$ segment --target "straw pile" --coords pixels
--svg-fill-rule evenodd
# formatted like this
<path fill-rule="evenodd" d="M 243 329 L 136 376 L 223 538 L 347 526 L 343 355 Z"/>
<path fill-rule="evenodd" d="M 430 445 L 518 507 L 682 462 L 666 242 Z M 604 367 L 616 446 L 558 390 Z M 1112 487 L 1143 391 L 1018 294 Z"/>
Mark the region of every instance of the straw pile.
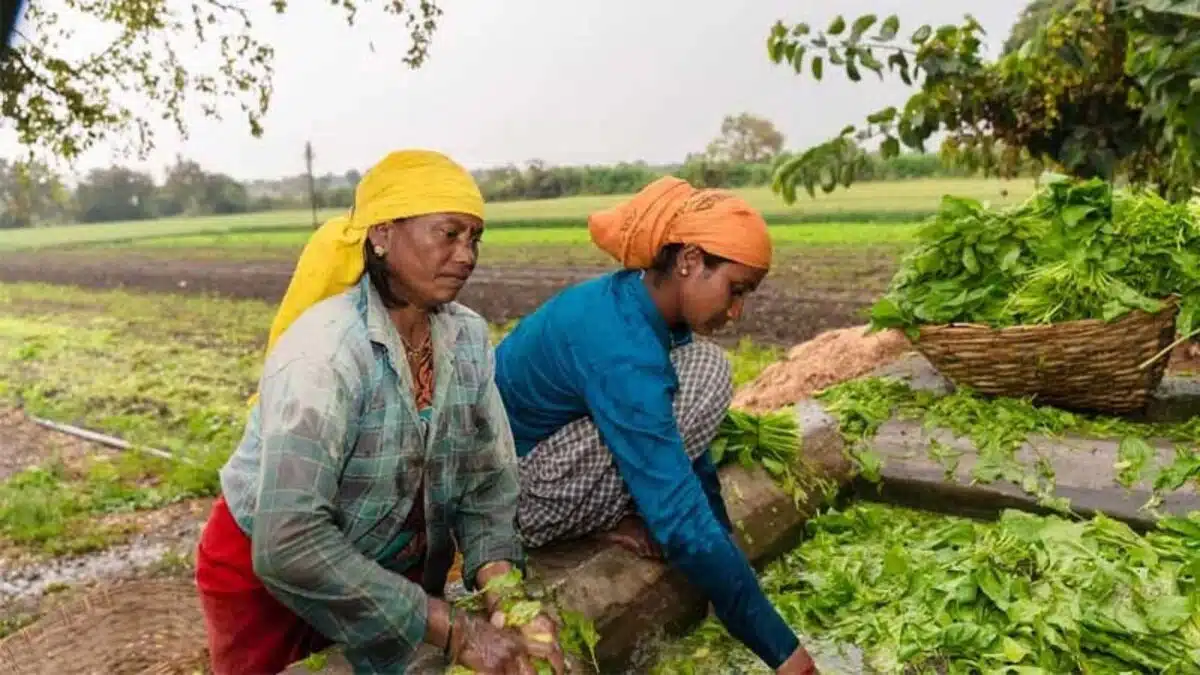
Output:
<path fill-rule="evenodd" d="M 866 335 L 866 325 L 828 331 L 807 342 L 797 345 L 790 350 L 784 359 L 765 368 L 759 377 L 739 390 L 733 399 L 733 407 L 759 414 L 774 411 L 791 405 L 831 385 L 865 375 L 879 367 L 890 363 L 911 350 L 911 345 L 900 331 L 885 331 L 870 335 Z"/>

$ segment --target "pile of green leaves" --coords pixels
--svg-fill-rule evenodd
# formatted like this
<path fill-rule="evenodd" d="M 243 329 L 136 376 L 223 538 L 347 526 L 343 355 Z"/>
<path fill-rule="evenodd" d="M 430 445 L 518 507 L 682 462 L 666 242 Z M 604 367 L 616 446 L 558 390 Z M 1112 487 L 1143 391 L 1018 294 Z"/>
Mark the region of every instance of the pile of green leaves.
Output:
<path fill-rule="evenodd" d="M 1134 310 L 1158 312 L 1166 299 L 1176 295 L 1181 307 L 1176 324 L 1181 334 L 1190 335 L 1200 324 L 1200 213 L 1187 204 L 1173 204 L 1147 192 L 1114 194 L 1110 185 L 1099 179 L 1080 181 L 1054 176 L 1041 190 L 1017 208 L 994 211 L 977 201 L 946 196 L 938 214 L 918 231 L 918 246 L 906 255 L 887 292 L 871 309 L 871 329 L 900 328 L 912 334 L 922 324 L 973 323 L 997 327 L 1026 324 L 1047 324 L 1080 319 L 1116 320 Z"/>
<path fill-rule="evenodd" d="M 1042 505 L 1069 513 L 1070 506 L 1065 499 L 1054 496 L 1054 468 L 1043 458 L 1032 466 L 1022 465 L 1016 454 L 1030 436 L 1061 437 L 1067 434 L 1085 437 L 1121 439 L 1114 469 L 1115 482 L 1127 488 L 1143 482 L 1150 484 L 1153 495 L 1147 509 L 1154 509 L 1164 495 L 1200 478 L 1200 417 L 1176 424 L 1139 423 L 1120 418 L 1077 414 L 1047 406 L 1038 406 L 1028 399 L 982 397 L 963 387 L 946 396 L 912 389 L 904 382 L 890 378 L 862 378 L 832 386 L 817 396 L 828 412 L 837 418 L 849 452 L 860 474 L 868 480 L 879 481 L 884 461 L 870 449 L 870 441 L 882 424 L 890 419 L 921 420 L 927 429 L 942 428 L 971 441 L 977 453 L 970 477 L 979 483 L 1012 482 L 1038 498 Z M 930 459 L 942 465 L 948 475 L 955 473 L 961 453 L 935 441 L 926 449 Z M 1172 463 L 1161 465 L 1150 438 L 1175 443 L 1176 453 Z"/>
<path fill-rule="evenodd" d="M 807 541 L 765 572 L 762 585 L 787 622 L 803 634 L 863 647 L 867 666 L 880 673 L 1018 673 L 1026 675 L 1149 673 L 1195 673 L 1200 668 L 1200 517 L 1164 519 L 1156 531 L 1141 537 L 1123 524 L 1102 516 L 1082 523 L 1009 511 L 998 522 L 982 523 L 863 503 L 843 512 L 831 511 L 810 521 Z M 656 672 L 726 673 L 744 650 L 723 632 L 709 624 L 674 651 L 685 654 L 660 663 Z"/>

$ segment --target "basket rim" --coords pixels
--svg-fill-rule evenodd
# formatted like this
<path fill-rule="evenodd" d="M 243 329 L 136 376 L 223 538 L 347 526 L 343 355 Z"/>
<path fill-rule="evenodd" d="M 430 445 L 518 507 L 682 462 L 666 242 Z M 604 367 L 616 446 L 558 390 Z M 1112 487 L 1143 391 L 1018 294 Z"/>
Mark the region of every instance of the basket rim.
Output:
<path fill-rule="evenodd" d="M 977 323 L 959 322 L 936 324 L 922 324 L 917 326 L 918 330 L 923 334 L 929 331 L 941 331 L 949 329 L 957 329 L 1003 333 L 1045 331 L 1064 326 L 1097 325 L 1117 326 L 1140 315 L 1152 317 L 1162 317 L 1169 314 L 1173 318 L 1179 307 L 1180 296 L 1176 293 L 1159 300 L 1165 305 L 1156 312 L 1152 313 L 1139 309 L 1134 309 L 1115 321 L 1093 318 L 1064 321 L 1046 324 L 1021 324 L 999 328 Z"/>

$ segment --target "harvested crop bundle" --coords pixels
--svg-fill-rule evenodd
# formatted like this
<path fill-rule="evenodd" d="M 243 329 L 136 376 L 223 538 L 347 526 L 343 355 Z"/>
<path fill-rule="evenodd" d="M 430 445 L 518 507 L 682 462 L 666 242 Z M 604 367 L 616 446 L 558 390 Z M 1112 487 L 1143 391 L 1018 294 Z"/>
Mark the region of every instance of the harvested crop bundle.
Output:
<path fill-rule="evenodd" d="M 871 329 L 900 328 L 914 335 L 918 326 L 969 322 L 999 328 L 1016 325 L 1057 323 L 1081 319 L 1115 320 L 1136 309 L 1157 313 L 1168 296 L 1178 296 L 1180 307 L 1176 328 L 1186 336 L 1200 326 L 1200 214 L 1192 205 L 1170 203 L 1151 193 L 1116 193 L 1102 180 L 1079 181 L 1058 177 L 1019 207 L 997 212 L 974 200 L 945 196 L 939 213 L 918 232 L 918 246 L 905 257 L 886 295 L 872 308 Z"/>

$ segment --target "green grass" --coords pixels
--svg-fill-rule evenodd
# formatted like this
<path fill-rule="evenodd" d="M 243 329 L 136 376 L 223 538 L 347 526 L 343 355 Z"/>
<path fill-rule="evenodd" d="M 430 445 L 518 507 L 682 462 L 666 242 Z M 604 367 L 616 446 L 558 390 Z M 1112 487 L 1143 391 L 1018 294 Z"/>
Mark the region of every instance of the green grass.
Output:
<path fill-rule="evenodd" d="M 737 191 L 775 222 L 881 221 L 892 222 L 920 219 L 935 210 L 941 197 L 946 194 L 968 196 L 1000 203 L 1012 203 L 1026 197 L 1032 190 L 1032 182 L 965 179 L 921 180 L 865 183 L 812 199 L 805 196 L 789 207 L 765 187 Z M 125 242 L 164 237 L 295 230 L 300 238 L 311 224 L 311 213 L 307 211 L 279 211 L 262 213 L 192 218 L 188 217 L 0 231 L 0 251 Z M 550 200 L 493 203 L 488 205 L 487 218 L 493 229 L 514 226 L 565 229 L 583 226 L 588 214 L 621 201 L 627 196 L 585 196 Z M 325 210 L 318 215 L 322 219 L 335 215 L 342 210 Z"/>
<path fill-rule="evenodd" d="M 912 241 L 918 223 L 886 224 L 854 222 L 836 223 L 772 225 L 771 229 L 774 243 L 781 248 L 841 245 L 851 246 L 902 244 Z M 114 244 L 122 248 L 185 249 L 300 249 L 312 233 L 307 230 L 283 230 L 184 235 Z M 493 228 L 485 233 L 481 256 L 487 256 L 492 250 L 508 254 L 512 249 L 549 247 L 556 248 L 591 247 L 591 242 L 587 229 L 579 227 L 519 228 Z"/>
<path fill-rule="evenodd" d="M 76 553 L 105 546 L 129 533 L 117 527 L 97 527 L 91 520 L 95 515 L 157 507 L 188 497 L 214 494 L 218 488 L 216 471 L 239 441 L 248 407 L 245 403 L 257 384 L 264 341 L 276 307 L 257 301 L 103 290 L 33 284 L 0 284 L 0 403 L 21 404 L 32 415 L 108 433 L 138 445 L 161 448 L 191 460 L 192 464 L 176 463 L 135 452 L 68 465 L 51 458 L 42 466 L 0 481 L 0 541 L 48 554 Z M 777 353 L 745 342 L 730 352 L 738 384 L 753 378 Z M 498 342 L 512 326 L 493 326 L 492 339 Z"/>

